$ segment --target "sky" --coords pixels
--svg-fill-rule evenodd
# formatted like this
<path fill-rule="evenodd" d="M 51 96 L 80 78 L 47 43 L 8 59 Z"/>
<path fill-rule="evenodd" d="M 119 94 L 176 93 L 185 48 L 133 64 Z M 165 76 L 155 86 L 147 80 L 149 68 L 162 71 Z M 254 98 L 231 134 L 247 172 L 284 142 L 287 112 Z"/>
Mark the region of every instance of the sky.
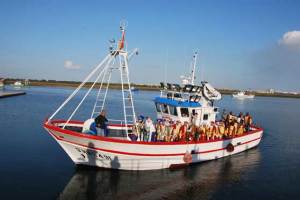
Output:
<path fill-rule="evenodd" d="M 109 40 L 113 38 L 117 40 L 120 36 L 119 24 L 122 19 L 126 19 L 128 23 L 126 34 L 127 49 L 139 48 L 139 55 L 130 60 L 130 73 L 131 81 L 135 83 L 157 84 L 165 79 L 169 82 L 179 82 L 181 75 L 188 74 L 190 70 L 190 63 L 194 52 L 198 51 L 198 58 L 196 74 L 196 83 L 206 79 L 213 85 L 219 88 L 250 89 L 265 89 L 272 88 L 280 90 L 300 91 L 300 1 L 282 0 L 224 0 L 212 1 L 154 0 L 150 1 L 142 0 L 115 1 L 39 0 L 0 0 L 0 77 L 66 80 L 81 81 L 108 53 Z"/>

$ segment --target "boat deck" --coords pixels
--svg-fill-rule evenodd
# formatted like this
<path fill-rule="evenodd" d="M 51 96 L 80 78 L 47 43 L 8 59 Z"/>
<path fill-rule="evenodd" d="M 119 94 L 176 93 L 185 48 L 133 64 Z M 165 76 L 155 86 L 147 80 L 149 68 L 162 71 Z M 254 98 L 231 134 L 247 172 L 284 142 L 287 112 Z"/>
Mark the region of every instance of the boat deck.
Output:
<path fill-rule="evenodd" d="M 119 129 L 115 129 L 115 127 L 113 126 L 109 128 L 109 136 L 104 137 L 105 138 L 115 140 L 127 141 L 131 143 L 146 143 L 167 144 L 173 144 L 202 143 L 206 143 L 222 141 L 230 140 L 248 135 L 261 131 L 262 129 L 258 127 L 252 125 L 249 131 L 244 131 L 243 133 L 239 134 L 225 135 L 225 134 L 220 138 L 214 137 L 209 138 L 211 139 L 207 139 L 205 135 L 200 136 L 196 140 L 193 135 L 191 139 L 183 141 L 182 140 L 172 141 L 159 140 L 153 141 L 144 141 L 130 140 L 126 137 L 126 133 L 123 127 Z M 71 122 L 69 125 L 65 127 L 65 129 L 73 132 L 74 133 L 78 133 L 83 137 L 87 136 L 87 137 L 91 136 L 95 138 L 101 138 L 103 139 L 103 136 L 93 135 L 86 133 L 82 133 L 82 125 L 83 123 L 78 121 L 74 123 Z M 62 121 L 58 121 L 58 122 L 59 123 L 55 122 L 50 126 L 56 126 L 60 128 L 62 128 Z M 129 135 L 132 135 L 132 129 L 128 130 L 130 131 Z"/>

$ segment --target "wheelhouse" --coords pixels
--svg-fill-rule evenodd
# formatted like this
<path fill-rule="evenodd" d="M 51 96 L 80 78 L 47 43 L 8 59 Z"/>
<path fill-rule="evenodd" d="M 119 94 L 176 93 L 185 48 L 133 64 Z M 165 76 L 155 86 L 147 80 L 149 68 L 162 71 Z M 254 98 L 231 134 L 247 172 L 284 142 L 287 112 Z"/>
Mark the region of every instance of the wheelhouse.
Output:
<path fill-rule="evenodd" d="M 162 90 L 160 96 L 155 98 L 154 101 L 156 109 L 158 119 L 162 119 L 174 121 L 191 122 L 193 117 L 201 124 L 208 124 L 215 121 L 218 108 L 213 106 L 213 101 L 208 99 L 202 94 L 203 86 L 185 85 L 181 87 L 177 84 L 167 84 L 161 83 Z"/>

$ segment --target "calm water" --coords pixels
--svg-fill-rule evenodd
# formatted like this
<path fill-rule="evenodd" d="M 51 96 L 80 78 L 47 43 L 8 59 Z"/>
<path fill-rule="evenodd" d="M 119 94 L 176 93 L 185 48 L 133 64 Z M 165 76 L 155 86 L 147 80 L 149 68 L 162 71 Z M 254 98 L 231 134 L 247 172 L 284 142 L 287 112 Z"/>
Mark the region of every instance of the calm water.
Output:
<path fill-rule="evenodd" d="M 0 146 L 1 157 L 0 162 L 0 199 L 299 199 L 300 193 L 299 187 L 300 183 L 300 100 L 296 99 L 257 97 L 253 100 L 238 101 L 226 95 L 217 105 L 236 112 L 248 111 L 253 114 L 255 121 L 265 129 L 264 137 L 259 147 L 234 156 L 191 166 L 187 168 L 173 171 L 165 170 L 142 172 L 115 171 L 83 167 L 77 168 L 59 146 L 46 132 L 42 127 L 43 120 L 57 108 L 72 90 L 67 88 L 56 88 L 32 87 L 27 89 L 27 95 L 0 99 L 0 131 L 1 135 Z M 152 99 L 156 96 L 156 92 L 140 92 L 134 94 L 136 101 L 136 109 L 138 113 L 144 112 L 154 116 Z M 110 118 L 116 118 L 121 110 L 119 99 L 120 95 L 115 90 L 109 97 L 111 102 L 107 110 Z M 79 111 L 75 118 L 82 119 L 88 118 L 94 101 L 90 97 L 87 101 L 87 106 Z M 73 109 L 78 97 L 64 112 L 59 114 L 58 118 L 66 117 L 65 113 Z"/>

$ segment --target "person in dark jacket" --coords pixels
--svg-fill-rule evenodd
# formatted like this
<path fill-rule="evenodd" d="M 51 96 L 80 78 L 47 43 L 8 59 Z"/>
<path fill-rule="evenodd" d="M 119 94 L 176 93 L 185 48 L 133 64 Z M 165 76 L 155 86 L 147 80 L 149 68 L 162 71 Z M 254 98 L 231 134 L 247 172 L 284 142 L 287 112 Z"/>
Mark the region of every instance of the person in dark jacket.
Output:
<path fill-rule="evenodd" d="M 97 135 L 106 136 L 108 135 L 107 124 L 108 121 L 105 115 L 106 115 L 106 112 L 103 110 L 95 119 L 96 126 L 97 130 Z"/>

